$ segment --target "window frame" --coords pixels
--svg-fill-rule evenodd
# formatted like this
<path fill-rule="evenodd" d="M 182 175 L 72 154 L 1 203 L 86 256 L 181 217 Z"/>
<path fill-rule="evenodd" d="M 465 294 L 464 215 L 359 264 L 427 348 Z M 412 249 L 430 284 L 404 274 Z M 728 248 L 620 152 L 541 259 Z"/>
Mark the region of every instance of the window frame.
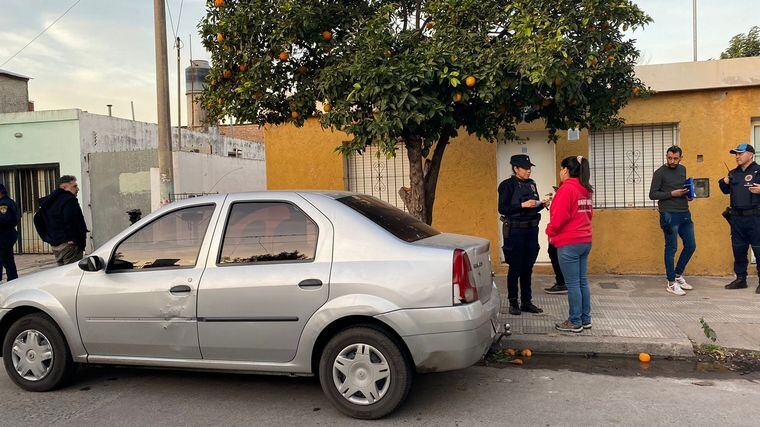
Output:
<path fill-rule="evenodd" d="M 681 147 L 680 135 L 681 131 L 681 124 L 678 120 L 673 122 L 639 123 L 627 123 L 620 127 L 599 129 L 588 133 L 588 154 L 591 168 L 591 177 L 594 190 L 593 198 L 594 202 L 593 206 L 594 210 L 646 210 L 657 209 L 657 202 L 649 200 L 648 196 L 651 183 L 651 178 L 644 182 L 643 189 L 644 195 L 642 205 L 636 205 L 635 195 L 634 198 L 633 206 L 617 205 L 621 203 L 613 195 L 613 200 L 608 200 L 604 197 L 600 198 L 600 193 L 597 192 L 599 186 L 596 180 L 596 173 L 599 169 L 595 167 L 596 163 L 595 154 L 598 149 L 595 145 L 592 150 L 592 140 L 594 131 L 600 133 L 622 131 L 624 139 L 626 130 L 631 129 L 635 131 L 639 129 L 654 128 L 664 128 L 672 127 L 673 140 L 667 144 L 663 144 L 660 155 L 664 158 L 661 165 L 655 165 L 651 172 L 654 173 L 664 162 L 665 153 L 668 148 L 672 146 L 676 146 Z M 615 165 L 613 156 L 613 176 L 620 174 L 624 177 L 625 171 L 619 171 L 616 169 L 626 164 Z M 604 195 L 611 191 L 606 182 L 602 187 L 605 189 Z M 653 146 L 652 156 L 658 155 Z M 616 187 L 614 181 L 611 189 L 613 193 Z M 625 203 L 626 197 L 624 194 L 622 203 Z M 603 169 L 602 176 L 606 175 Z M 647 132 L 652 132 L 652 130 L 647 130 Z"/>
<path fill-rule="evenodd" d="M 316 262 L 320 239 L 320 228 L 318 223 L 296 203 L 287 200 L 265 199 L 259 200 L 238 200 L 230 203 L 227 209 L 224 225 L 219 240 L 215 262 L 215 266 L 220 268 L 250 266 L 290 264 L 303 264 Z M 241 263 L 220 263 L 222 255 L 227 231 L 230 224 L 231 214 L 235 205 L 240 204 L 260 204 L 263 203 L 278 203 L 291 205 L 299 210 L 309 221 L 313 223 L 316 229 L 316 242 L 314 250 L 314 258 L 307 260 L 290 260 L 257 262 L 253 261 Z"/>
<path fill-rule="evenodd" d="M 214 214 L 217 208 L 217 203 L 212 203 L 184 206 L 179 206 L 151 220 L 123 238 L 118 241 L 111 249 L 108 261 L 106 264 L 105 273 L 110 274 L 136 273 L 156 271 L 193 269 L 198 267 L 200 259 L 200 254 L 203 248 L 203 242 L 208 236 L 209 227 L 212 225 Z M 204 233 L 196 258 L 195 264 L 191 266 L 172 266 L 143 269 L 128 269 L 112 270 L 112 265 L 116 251 L 124 242 L 147 227 L 173 213 L 187 209 L 198 208 L 201 207 L 212 207 L 213 209 L 211 218 Z"/>

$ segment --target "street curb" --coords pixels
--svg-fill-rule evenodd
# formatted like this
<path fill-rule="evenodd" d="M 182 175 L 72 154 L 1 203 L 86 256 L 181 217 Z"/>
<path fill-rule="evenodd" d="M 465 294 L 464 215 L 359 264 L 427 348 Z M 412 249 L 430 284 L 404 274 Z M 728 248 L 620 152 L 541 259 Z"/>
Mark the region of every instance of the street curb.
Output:
<path fill-rule="evenodd" d="M 587 354 L 636 356 L 640 353 L 647 353 L 655 357 L 665 357 L 690 358 L 694 357 L 693 346 L 689 338 L 639 338 L 580 335 L 567 335 L 563 334 L 545 335 L 526 335 L 513 335 L 502 340 L 499 345 L 500 348 L 531 349 L 534 353 L 555 354 Z"/>

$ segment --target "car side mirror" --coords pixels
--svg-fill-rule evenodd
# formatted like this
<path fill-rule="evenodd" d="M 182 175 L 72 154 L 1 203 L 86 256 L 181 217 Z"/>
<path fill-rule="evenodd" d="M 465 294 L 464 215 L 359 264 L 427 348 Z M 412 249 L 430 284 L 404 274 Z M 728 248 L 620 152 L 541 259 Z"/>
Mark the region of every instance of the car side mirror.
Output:
<path fill-rule="evenodd" d="M 83 271 L 92 272 L 101 271 L 104 267 L 104 263 L 101 257 L 95 256 L 89 256 L 79 261 L 78 265 Z"/>

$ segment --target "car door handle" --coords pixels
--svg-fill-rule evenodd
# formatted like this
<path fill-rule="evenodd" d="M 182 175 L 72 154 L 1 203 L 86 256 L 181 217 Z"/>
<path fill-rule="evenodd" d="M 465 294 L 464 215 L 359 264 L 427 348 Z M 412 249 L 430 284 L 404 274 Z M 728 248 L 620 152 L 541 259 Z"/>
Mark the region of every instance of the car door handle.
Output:
<path fill-rule="evenodd" d="M 177 286 L 173 286 L 170 290 L 170 293 L 175 294 L 191 293 L 191 287 L 187 285 L 175 285 Z"/>
<path fill-rule="evenodd" d="M 322 280 L 316 279 L 308 279 L 301 281 L 298 285 L 299 287 L 304 289 L 313 288 L 317 288 L 321 287 L 323 284 Z"/>

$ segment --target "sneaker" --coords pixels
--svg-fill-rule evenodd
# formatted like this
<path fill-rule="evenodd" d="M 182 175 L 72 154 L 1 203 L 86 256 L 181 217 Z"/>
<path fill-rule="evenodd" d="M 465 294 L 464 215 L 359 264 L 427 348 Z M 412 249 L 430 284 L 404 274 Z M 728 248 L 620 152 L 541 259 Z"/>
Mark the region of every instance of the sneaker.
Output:
<path fill-rule="evenodd" d="M 686 295 L 686 292 L 682 289 L 681 288 L 677 282 L 672 282 L 674 283 L 669 283 L 667 287 L 667 292 L 671 293 L 678 296 L 682 296 Z"/>
<path fill-rule="evenodd" d="M 681 289 L 686 290 L 692 290 L 693 288 L 692 286 L 688 284 L 683 276 L 677 276 L 675 280 L 675 282 L 679 285 Z"/>
<path fill-rule="evenodd" d="M 590 322 L 586 323 L 583 323 L 582 325 L 583 329 L 591 329 L 592 327 L 592 323 Z"/>
<path fill-rule="evenodd" d="M 743 289 L 747 288 L 746 278 L 736 278 L 736 279 L 727 285 L 725 285 L 725 289 Z"/>
<path fill-rule="evenodd" d="M 512 315 L 521 315 L 521 311 L 519 306 L 510 304 L 509 309 L 509 314 Z"/>
<path fill-rule="evenodd" d="M 564 285 L 554 284 L 552 287 L 548 288 L 544 288 L 544 291 L 548 294 L 567 294 L 568 291 L 566 286 Z"/>
<path fill-rule="evenodd" d="M 576 325 L 567 320 L 563 321 L 565 322 L 555 324 L 555 329 L 562 332 L 568 332 L 579 333 L 583 331 L 583 325 Z"/>
<path fill-rule="evenodd" d="M 531 303 L 524 303 L 520 308 L 523 312 L 527 312 L 536 314 L 541 313 L 544 311 L 540 308 Z"/>

